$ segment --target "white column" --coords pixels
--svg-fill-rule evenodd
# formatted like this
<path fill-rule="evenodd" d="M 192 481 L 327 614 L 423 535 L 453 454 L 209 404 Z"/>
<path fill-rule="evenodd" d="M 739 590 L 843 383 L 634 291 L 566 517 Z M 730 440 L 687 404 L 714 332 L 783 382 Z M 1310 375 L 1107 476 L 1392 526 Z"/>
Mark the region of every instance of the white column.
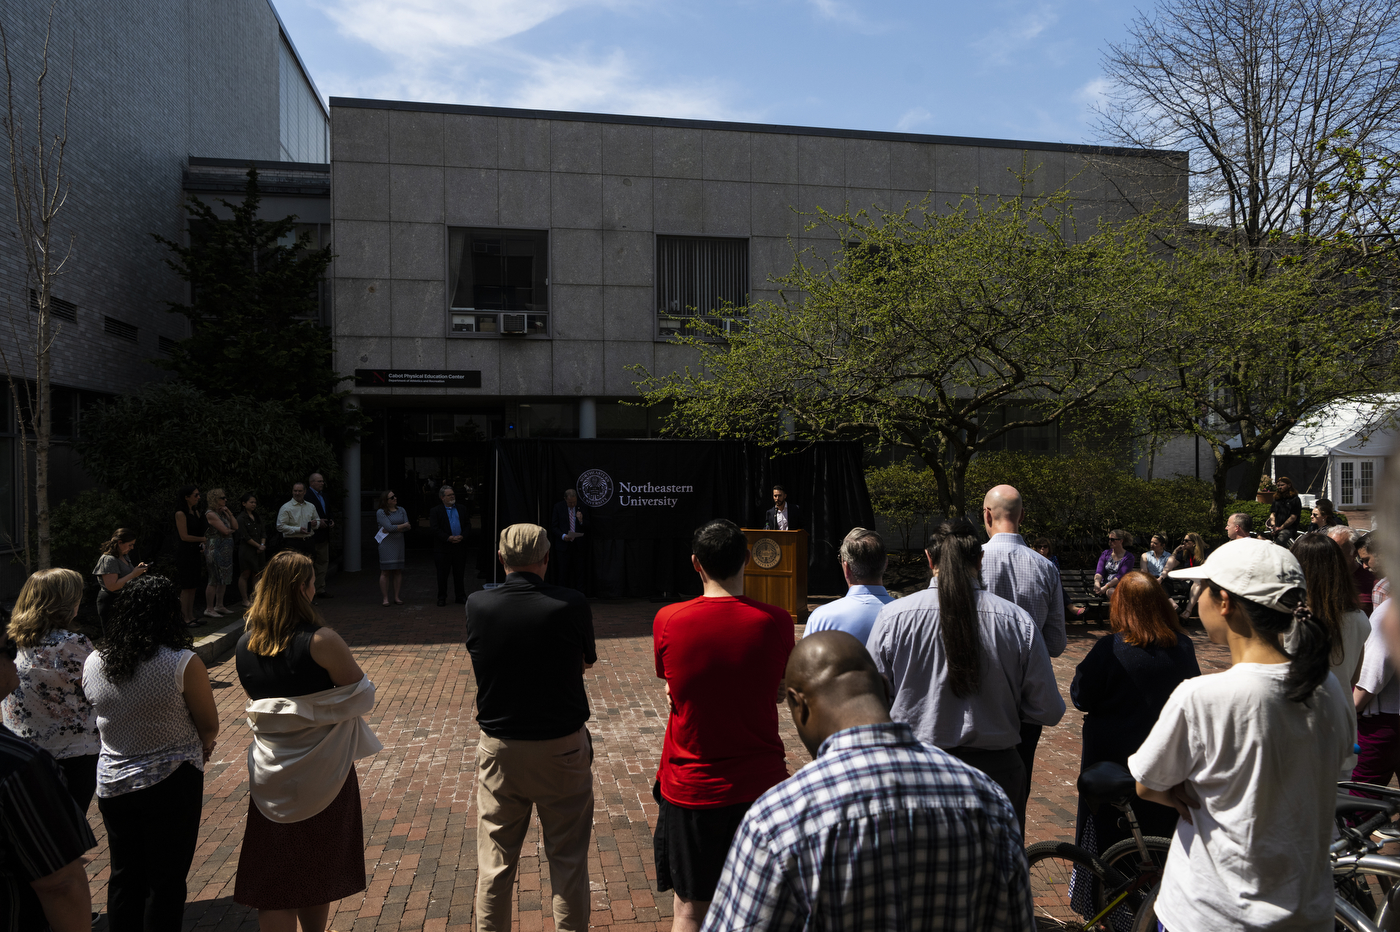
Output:
<path fill-rule="evenodd" d="M 578 402 L 578 421 L 580 438 L 597 438 L 596 421 L 596 400 L 592 398 L 580 398 Z"/>
<path fill-rule="evenodd" d="M 358 572 L 362 570 L 361 529 L 361 445 L 357 442 L 346 445 L 344 455 L 345 487 L 345 498 L 343 508 L 343 545 L 342 567 L 345 572 Z M 347 407 L 358 407 L 358 403 L 347 398 Z"/>

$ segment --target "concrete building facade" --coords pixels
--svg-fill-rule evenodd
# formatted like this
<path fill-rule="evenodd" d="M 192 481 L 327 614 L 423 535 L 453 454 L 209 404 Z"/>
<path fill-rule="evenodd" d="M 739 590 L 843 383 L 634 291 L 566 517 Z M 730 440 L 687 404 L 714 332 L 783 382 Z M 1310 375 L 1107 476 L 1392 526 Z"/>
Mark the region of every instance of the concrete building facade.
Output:
<path fill-rule="evenodd" d="M 57 232 L 72 248 L 53 292 L 55 322 L 60 325 L 52 350 L 56 432 L 60 439 L 79 429 L 79 413 L 88 400 L 126 391 L 164 374 L 148 362 L 187 333 L 187 320 L 167 312 L 165 302 L 186 300 L 187 288 L 164 263 L 169 253 L 151 234 L 179 241 L 185 230 L 184 200 L 190 156 L 246 161 L 321 163 L 323 188 L 329 143 L 328 114 L 269 0 L 222 0 L 212 3 L 178 0 L 67 0 L 56 7 L 52 24 L 44 120 L 50 135 L 61 128 L 66 85 L 71 71 L 63 171 L 69 195 L 58 217 Z M 0 237 L 0 308 L 12 326 L 0 327 L 0 347 L 15 368 L 31 360 L 24 336 L 32 326 L 25 261 L 15 239 L 13 198 L 6 169 L 0 189 L 0 213 L 7 235 Z M 3 18 L 20 117 L 29 132 L 37 117 L 34 92 L 50 10 L 48 0 L 18 0 L 3 5 Z M 7 402 L 0 427 L 0 510 L 13 508 L 13 412 Z M 62 442 L 54 452 L 55 502 L 87 484 Z M 0 524 L 11 529 L 13 517 L 0 514 Z"/>
<path fill-rule="evenodd" d="M 336 367 L 346 375 L 359 370 L 354 399 L 373 419 L 361 448 L 348 452 L 346 568 L 355 568 L 358 517 L 373 514 L 373 494 L 395 486 L 412 515 L 433 503 L 404 494 L 446 480 L 476 488 L 488 482 L 485 442 L 500 437 L 644 437 L 656 435 L 655 417 L 631 405 L 640 371 L 667 372 L 683 368 L 692 358 L 672 337 L 687 326 L 686 308 L 777 297 L 771 280 L 791 269 L 795 250 L 830 251 L 839 245 L 831 231 L 806 229 L 811 211 L 916 206 L 928 196 L 936 210 L 967 195 L 1011 195 L 1023 190 L 1016 173 L 1032 169 L 1033 193 L 1069 188 L 1081 230 L 1100 217 L 1134 209 L 1134 201 L 1185 201 L 1185 155 L 1014 141 L 331 98 L 333 296 Z"/>

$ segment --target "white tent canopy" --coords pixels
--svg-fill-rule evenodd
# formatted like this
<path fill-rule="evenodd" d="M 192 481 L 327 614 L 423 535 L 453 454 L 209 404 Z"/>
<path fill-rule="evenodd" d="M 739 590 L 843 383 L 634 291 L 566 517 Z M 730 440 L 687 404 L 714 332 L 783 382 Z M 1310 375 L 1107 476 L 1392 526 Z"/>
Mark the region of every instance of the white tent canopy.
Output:
<path fill-rule="evenodd" d="M 1320 409 L 1295 426 L 1273 452 L 1273 457 L 1298 456 L 1321 457 L 1333 455 L 1351 455 L 1381 457 L 1388 455 L 1400 430 L 1400 393 L 1343 401 Z"/>

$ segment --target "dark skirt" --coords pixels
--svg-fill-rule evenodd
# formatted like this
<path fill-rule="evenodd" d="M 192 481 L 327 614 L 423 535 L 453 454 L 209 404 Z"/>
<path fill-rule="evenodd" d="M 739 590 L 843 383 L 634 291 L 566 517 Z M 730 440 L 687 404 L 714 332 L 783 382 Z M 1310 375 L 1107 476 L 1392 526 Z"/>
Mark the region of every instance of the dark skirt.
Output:
<path fill-rule="evenodd" d="M 176 556 L 176 572 L 175 587 L 180 590 L 197 589 L 204 585 L 205 558 L 198 543 L 180 541 Z"/>
<path fill-rule="evenodd" d="M 357 775 L 353 765 L 340 792 L 326 809 L 309 819 L 293 823 L 275 823 L 265 817 L 250 797 L 245 835 L 239 859 L 233 901 L 262 910 L 298 909 L 332 902 L 366 889 L 364 858 L 365 845 Z"/>

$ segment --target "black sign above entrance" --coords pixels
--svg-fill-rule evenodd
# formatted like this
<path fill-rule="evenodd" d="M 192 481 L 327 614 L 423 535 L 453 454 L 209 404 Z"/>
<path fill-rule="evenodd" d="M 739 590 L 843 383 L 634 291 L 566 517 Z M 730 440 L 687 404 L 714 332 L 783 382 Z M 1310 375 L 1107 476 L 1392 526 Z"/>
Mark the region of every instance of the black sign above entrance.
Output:
<path fill-rule="evenodd" d="M 355 383 L 357 387 L 432 386 L 466 388 L 481 388 L 482 382 L 480 370 L 429 370 L 355 369 Z"/>

